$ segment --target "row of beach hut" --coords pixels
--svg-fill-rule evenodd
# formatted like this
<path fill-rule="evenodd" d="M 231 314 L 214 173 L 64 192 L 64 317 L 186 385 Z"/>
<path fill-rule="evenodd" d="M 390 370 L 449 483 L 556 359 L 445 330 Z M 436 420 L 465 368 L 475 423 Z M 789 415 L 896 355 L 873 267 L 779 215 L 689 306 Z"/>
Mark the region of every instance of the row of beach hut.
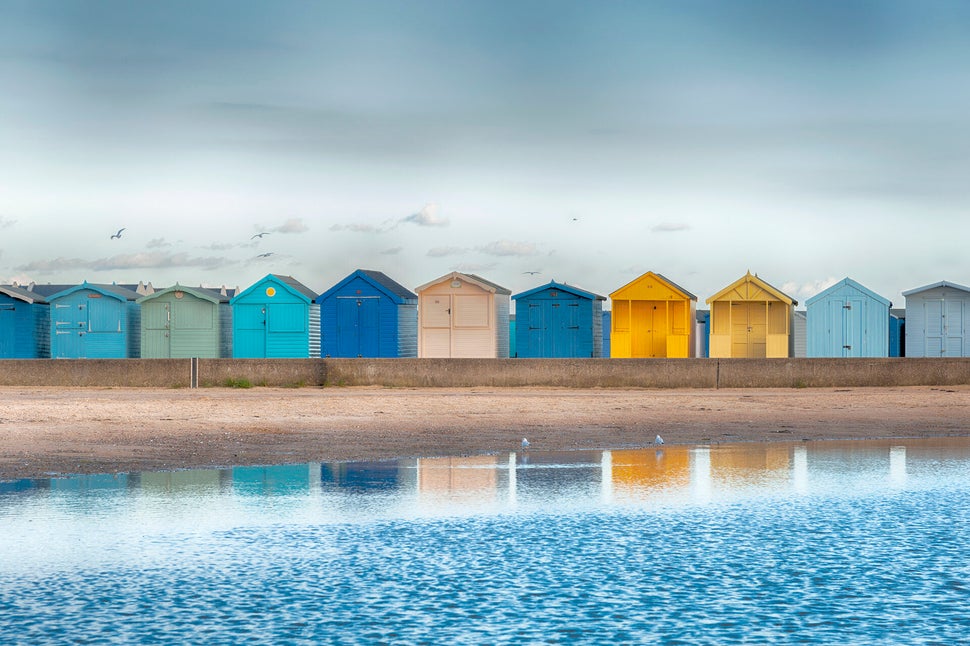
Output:
<path fill-rule="evenodd" d="M 905 326 L 888 300 L 847 277 L 806 301 L 806 311 L 795 311 L 797 301 L 750 272 L 706 300 L 710 310 L 697 311 L 697 297 L 662 275 L 649 271 L 611 294 L 612 311 L 604 311 L 605 296 L 554 281 L 512 296 L 510 291 L 477 275 L 453 272 L 410 291 L 379 271 L 357 270 L 319 295 L 292 277 L 270 274 L 243 291 L 175 285 L 158 291 L 150 285 L 0 285 L 0 358 L 166 358 L 461 357 L 592 358 L 783 357 L 959 357 L 970 356 L 967 322 L 970 317 L 970 288 L 946 281 L 906 291 Z M 797 347 L 801 324 L 804 349 Z M 512 300 L 517 304 L 514 318 L 510 313 Z"/>

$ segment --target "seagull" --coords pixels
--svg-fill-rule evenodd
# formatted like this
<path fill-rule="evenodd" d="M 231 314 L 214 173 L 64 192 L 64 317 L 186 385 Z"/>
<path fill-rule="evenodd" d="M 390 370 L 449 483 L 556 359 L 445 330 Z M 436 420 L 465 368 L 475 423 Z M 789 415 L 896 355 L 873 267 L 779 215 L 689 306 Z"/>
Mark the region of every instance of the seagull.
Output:
<path fill-rule="evenodd" d="M 265 258 L 274 255 L 274 252 L 265 252 L 267 253 L 263 253 L 256 256 L 258 258 Z"/>
<path fill-rule="evenodd" d="M 251 237 L 251 241 L 253 239 L 258 238 L 262 239 L 264 235 L 268 235 L 271 233 L 269 232 L 261 232 L 256 234 L 255 234 Z"/>
<path fill-rule="evenodd" d="M 662 437 L 658 434 L 655 438 L 654 443 L 656 445 L 663 445 L 664 441 Z"/>
<path fill-rule="evenodd" d="M 110 239 L 120 239 L 122 235 L 122 232 L 127 229 L 125 228 L 121 228 L 115 233 L 110 236 Z"/>
<path fill-rule="evenodd" d="M 523 438 L 521 443 L 521 447 L 524 449 L 528 449 L 530 446 L 530 441 L 525 438 Z"/>
<path fill-rule="evenodd" d="M 539 271 L 524 271 L 523 274 L 536 275 L 542 273 Z"/>

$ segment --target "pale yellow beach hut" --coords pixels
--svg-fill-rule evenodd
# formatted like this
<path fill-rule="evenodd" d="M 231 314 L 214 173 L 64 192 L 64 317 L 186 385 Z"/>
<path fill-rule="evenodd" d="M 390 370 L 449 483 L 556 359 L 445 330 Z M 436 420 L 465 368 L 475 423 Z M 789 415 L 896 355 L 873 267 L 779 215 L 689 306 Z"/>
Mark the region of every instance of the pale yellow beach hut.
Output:
<path fill-rule="evenodd" d="M 419 333 L 418 356 L 424 358 L 508 358 L 510 337 L 509 319 L 511 291 L 476 275 L 453 272 L 414 289 L 418 296 Z"/>
<path fill-rule="evenodd" d="M 796 301 L 750 272 L 706 300 L 710 307 L 710 358 L 782 358 L 792 356 L 793 348 L 793 318 Z"/>

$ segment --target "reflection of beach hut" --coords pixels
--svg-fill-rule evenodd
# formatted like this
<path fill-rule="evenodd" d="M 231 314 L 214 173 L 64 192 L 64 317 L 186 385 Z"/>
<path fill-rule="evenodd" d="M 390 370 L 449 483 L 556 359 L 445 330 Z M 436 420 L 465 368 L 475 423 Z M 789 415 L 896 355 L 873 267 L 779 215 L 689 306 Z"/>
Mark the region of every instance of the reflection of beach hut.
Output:
<path fill-rule="evenodd" d="M 56 358 L 138 358 L 140 354 L 140 308 L 137 302 L 140 295 L 136 292 L 117 285 L 95 284 L 85 282 L 49 296 L 50 311 L 51 357 Z"/>
<path fill-rule="evenodd" d="M 611 294 L 612 310 L 611 357 L 630 358 L 653 357 L 682 358 L 693 357 L 695 352 L 694 346 L 696 297 L 660 274 L 648 272 Z"/>
<path fill-rule="evenodd" d="M 901 293 L 906 299 L 905 357 L 970 357 L 970 336 L 967 331 L 970 326 L 970 288 L 946 280 Z"/>
<path fill-rule="evenodd" d="M 304 464 L 285 465 L 242 467 L 232 467 L 232 490 L 238 494 L 252 496 L 282 495 L 301 494 L 310 490 L 311 478 L 316 478 L 318 474 L 316 465 Z"/>
<path fill-rule="evenodd" d="M 453 272 L 417 288 L 419 303 L 419 356 L 429 358 L 463 357 L 468 358 L 509 358 L 509 339 L 510 291 L 475 275 Z"/>
<path fill-rule="evenodd" d="M 602 356 L 602 306 L 605 297 L 555 281 L 515 295 L 511 298 L 516 301 L 516 342 L 517 356 L 527 358 L 577 358 Z"/>
<path fill-rule="evenodd" d="M 611 451 L 611 472 L 614 485 L 630 488 L 652 488 L 685 487 L 690 484 L 690 448 L 685 447 L 665 447 L 661 449 L 617 450 Z"/>
<path fill-rule="evenodd" d="M 887 357 L 889 350 L 889 311 L 891 304 L 888 299 L 880 296 L 853 280 L 846 278 L 806 300 L 807 316 L 807 336 L 806 357 Z"/>
<path fill-rule="evenodd" d="M 798 302 L 749 272 L 706 300 L 711 307 L 710 357 L 719 358 L 765 358 L 790 357 L 793 352 L 793 308 Z"/>
<path fill-rule="evenodd" d="M 322 357 L 417 357 L 417 296 L 381 272 L 368 270 L 357 270 L 319 296 L 315 301 L 320 307 Z"/>
<path fill-rule="evenodd" d="M 50 354 L 50 313 L 48 304 L 43 297 L 24 288 L 12 285 L 0 285 L 0 359 L 9 359 L 48 358 Z"/>
<path fill-rule="evenodd" d="M 481 500 L 495 495 L 498 484 L 498 456 L 487 456 L 432 458 L 423 458 L 418 461 L 418 489 L 423 494 L 457 494 L 461 493 L 476 494 Z"/>
<path fill-rule="evenodd" d="M 320 356 L 320 307 L 313 302 L 317 294 L 292 277 L 270 274 L 232 298 L 233 356 L 237 358 L 315 358 Z"/>
<path fill-rule="evenodd" d="M 146 358 L 227 358 L 232 356 L 232 312 L 229 292 L 224 289 L 193 288 L 177 285 L 138 299 L 142 312 L 141 357 Z"/>

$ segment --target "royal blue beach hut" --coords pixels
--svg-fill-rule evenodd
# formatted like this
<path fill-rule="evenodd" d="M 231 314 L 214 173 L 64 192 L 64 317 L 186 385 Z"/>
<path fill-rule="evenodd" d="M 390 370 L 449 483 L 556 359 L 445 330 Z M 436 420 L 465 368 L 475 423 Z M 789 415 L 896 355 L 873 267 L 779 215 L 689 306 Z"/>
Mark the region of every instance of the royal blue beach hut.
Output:
<path fill-rule="evenodd" d="M 186 287 L 177 284 L 140 298 L 142 327 L 141 342 L 141 357 L 146 358 L 232 358 L 232 309 L 229 303 L 232 290 L 197 287 Z"/>
<path fill-rule="evenodd" d="M 602 314 L 605 297 L 594 293 L 561 283 L 552 281 L 546 284 L 512 296 L 516 304 L 516 349 L 518 358 L 602 358 Z"/>
<path fill-rule="evenodd" d="M 905 309 L 905 357 L 970 357 L 970 336 L 967 331 L 970 326 L 970 288 L 948 281 L 942 281 L 902 292 L 906 300 Z"/>
<path fill-rule="evenodd" d="M 320 308 L 322 357 L 381 357 L 392 358 L 417 356 L 417 295 L 379 271 L 358 269 L 315 299 Z"/>
<path fill-rule="evenodd" d="M 140 308 L 137 301 L 141 294 L 120 285 L 95 284 L 84 282 L 46 297 L 50 307 L 50 345 L 52 358 L 138 358 L 140 354 Z"/>
<path fill-rule="evenodd" d="M 806 301 L 806 357 L 889 357 L 890 301 L 849 278 L 845 278 Z"/>
<path fill-rule="evenodd" d="M 314 301 L 317 294 L 291 276 L 269 274 L 231 299 L 233 326 L 233 357 L 238 358 L 315 358 L 320 356 L 320 307 Z"/>
<path fill-rule="evenodd" d="M 17 285 L 0 285 L 0 359 L 15 359 L 50 358 L 50 316 L 48 302 L 41 296 Z"/>

